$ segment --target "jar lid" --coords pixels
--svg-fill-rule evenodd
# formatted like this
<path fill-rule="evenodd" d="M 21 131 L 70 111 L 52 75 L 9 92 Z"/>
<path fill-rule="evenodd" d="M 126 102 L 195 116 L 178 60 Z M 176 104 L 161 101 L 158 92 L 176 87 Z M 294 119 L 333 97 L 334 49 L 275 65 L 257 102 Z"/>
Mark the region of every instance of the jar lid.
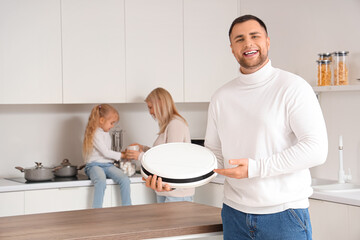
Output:
<path fill-rule="evenodd" d="M 334 55 L 337 56 L 344 56 L 348 55 L 349 51 L 337 51 L 339 52 L 334 52 Z"/>
<path fill-rule="evenodd" d="M 319 53 L 318 56 L 323 57 L 329 57 L 333 54 L 331 53 Z"/>
<path fill-rule="evenodd" d="M 329 60 L 316 60 L 317 63 L 322 64 L 329 64 L 332 62 Z"/>

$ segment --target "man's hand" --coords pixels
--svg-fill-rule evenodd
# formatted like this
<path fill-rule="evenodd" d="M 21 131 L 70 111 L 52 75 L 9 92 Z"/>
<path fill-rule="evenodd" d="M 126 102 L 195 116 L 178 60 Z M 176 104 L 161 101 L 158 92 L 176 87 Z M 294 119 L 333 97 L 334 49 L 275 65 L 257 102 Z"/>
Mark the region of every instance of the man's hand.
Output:
<path fill-rule="evenodd" d="M 229 162 L 232 165 L 237 165 L 237 166 L 233 168 L 223 169 L 214 169 L 214 172 L 232 178 L 242 179 L 243 178 L 248 178 L 248 159 L 230 159 Z"/>

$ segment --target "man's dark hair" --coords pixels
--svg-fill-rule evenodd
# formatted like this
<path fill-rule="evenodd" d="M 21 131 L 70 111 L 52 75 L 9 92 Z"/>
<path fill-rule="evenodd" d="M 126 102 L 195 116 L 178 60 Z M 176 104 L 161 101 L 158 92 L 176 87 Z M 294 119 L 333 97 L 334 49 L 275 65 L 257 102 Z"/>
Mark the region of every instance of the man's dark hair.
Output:
<path fill-rule="evenodd" d="M 237 24 L 245 22 L 250 20 L 254 20 L 258 22 L 265 30 L 266 34 L 268 34 L 267 29 L 265 24 L 262 20 L 255 16 L 251 15 L 244 15 L 237 18 L 233 21 L 229 30 L 229 38 L 231 34 L 234 26 Z"/>

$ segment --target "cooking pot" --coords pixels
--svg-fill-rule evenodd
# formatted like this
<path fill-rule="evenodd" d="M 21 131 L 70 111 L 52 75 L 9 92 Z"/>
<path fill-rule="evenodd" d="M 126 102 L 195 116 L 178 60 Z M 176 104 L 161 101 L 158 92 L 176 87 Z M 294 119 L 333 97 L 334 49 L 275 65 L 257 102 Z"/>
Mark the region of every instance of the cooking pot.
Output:
<path fill-rule="evenodd" d="M 73 165 L 72 166 L 70 162 L 68 159 L 64 159 L 61 164 L 60 166 L 56 167 L 56 169 L 54 171 L 55 176 L 58 177 L 73 177 L 77 175 L 79 169 L 80 171 L 81 169 L 86 166 L 85 165 L 81 165 L 80 167 Z"/>
<path fill-rule="evenodd" d="M 14 167 L 22 172 L 24 172 L 24 176 L 27 181 L 48 181 L 55 177 L 53 171 L 57 169 L 55 168 L 51 168 L 45 167 L 39 162 L 35 162 L 36 166 L 32 168 L 26 168 L 18 167 Z"/>

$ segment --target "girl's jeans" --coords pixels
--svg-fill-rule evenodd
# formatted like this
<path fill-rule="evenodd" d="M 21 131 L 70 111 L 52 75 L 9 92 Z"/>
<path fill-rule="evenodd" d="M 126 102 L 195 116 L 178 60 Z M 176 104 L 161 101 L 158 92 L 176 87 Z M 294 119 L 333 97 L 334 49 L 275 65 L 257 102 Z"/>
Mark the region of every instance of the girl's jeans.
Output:
<path fill-rule="evenodd" d="M 163 196 L 157 195 L 157 203 L 173 202 L 177 202 L 184 201 L 193 202 L 193 196 L 181 197 L 177 197 Z"/>
<path fill-rule="evenodd" d="M 106 189 L 106 178 L 110 178 L 119 185 L 120 189 L 122 205 L 124 206 L 131 205 L 130 190 L 130 181 L 127 175 L 124 174 L 120 169 L 116 167 L 111 163 L 99 163 L 94 162 L 86 164 L 85 172 L 89 177 L 94 185 L 94 191 L 93 208 L 102 208 L 105 189 Z"/>
<path fill-rule="evenodd" d="M 312 240 L 312 229 L 310 221 L 308 209 L 288 209 L 282 212 L 271 214 L 247 214 L 234 209 L 223 203 L 222 215 L 224 240 L 239 240 L 237 239 L 246 240 Z"/>

